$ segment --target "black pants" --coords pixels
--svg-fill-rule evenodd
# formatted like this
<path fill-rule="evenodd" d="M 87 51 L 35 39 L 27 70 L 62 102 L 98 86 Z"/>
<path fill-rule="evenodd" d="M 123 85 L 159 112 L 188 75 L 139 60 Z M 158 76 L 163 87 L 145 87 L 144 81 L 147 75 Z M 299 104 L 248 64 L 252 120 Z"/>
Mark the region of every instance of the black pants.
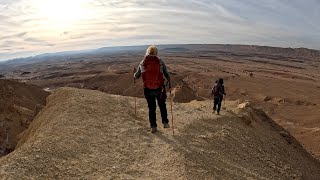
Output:
<path fill-rule="evenodd" d="M 166 103 L 166 97 L 167 99 L 165 88 L 162 90 L 161 86 L 160 88 L 154 90 L 146 88 L 144 88 L 144 94 L 148 104 L 149 112 L 149 116 L 150 126 L 153 127 L 157 127 L 156 118 L 156 100 L 158 103 L 158 105 L 160 109 L 162 119 L 162 123 L 168 123 Z"/>
<path fill-rule="evenodd" d="M 215 98 L 214 96 L 214 100 L 213 104 L 214 102 L 213 110 L 217 110 L 218 114 L 219 113 L 221 108 L 223 97 L 224 96 L 216 96 Z M 218 110 L 217 108 L 218 105 Z"/>

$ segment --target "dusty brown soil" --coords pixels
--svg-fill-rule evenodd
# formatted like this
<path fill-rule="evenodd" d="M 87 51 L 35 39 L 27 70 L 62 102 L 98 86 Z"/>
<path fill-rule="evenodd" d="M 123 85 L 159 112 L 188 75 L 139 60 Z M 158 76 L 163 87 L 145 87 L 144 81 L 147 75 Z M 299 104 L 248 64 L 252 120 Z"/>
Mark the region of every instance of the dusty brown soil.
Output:
<path fill-rule="evenodd" d="M 220 77 L 224 77 L 228 100 L 251 100 L 256 107 L 260 107 L 279 124 L 289 131 L 313 154 L 320 156 L 320 131 L 320 76 L 319 72 L 320 62 L 320 52 L 315 50 L 265 47 L 233 45 L 174 45 L 160 47 L 160 56 L 166 62 L 173 77 L 173 86 L 177 89 L 175 102 L 189 102 L 193 100 L 200 100 L 209 99 L 210 88 L 215 80 Z M 127 53 L 115 54 L 92 54 L 73 57 L 62 57 L 52 58 L 46 61 L 27 64 L 19 64 L 5 70 L 3 74 L 7 78 L 14 78 L 46 88 L 53 89 L 66 86 L 98 90 L 112 94 L 143 97 L 141 80 L 134 86 L 131 72 L 131 68 L 136 66 L 143 57 L 144 51 L 131 51 Z"/>
<path fill-rule="evenodd" d="M 0 179 L 317 179 L 320 175 L 320 163 L 315 159 L 285 130 L 270 119 L 263 111 L 251 108 L 240 110 L 236 108 L 237 102 L 226 102 L 229 111 L 223 111 L 221 116 L 215 115 L 208 111 L 210 107 L 210 101 L 193 101 L 189 103 L 174 103 L 175 131 L 175 136 L 172 136 L 172 129 L 163 129 L 159 125 L 159 132 L 152 134 L 148 132 L 147 109 L 144 99 L 137 99 L 137 116 L 134 112 L 134 98 L 110 95 L 98 91 L 63 88 L 55 91 L 48 99 L 47 105 L 36 117 L 27 131 L 20 135 L 21 139 L 16 150 L 10 154 L 0 159 Z"/>
<path fill-rule="evenodd" d="M 45 105 L 46 99 L 49 93 L 34 85 L 30 85 L 13 81 L 5 80 L 0 80 L 0 157 L 8 153 L 14 149 L 17 143 L 17 139 L 16 136 L 26 130 L 41 107 Z"/>

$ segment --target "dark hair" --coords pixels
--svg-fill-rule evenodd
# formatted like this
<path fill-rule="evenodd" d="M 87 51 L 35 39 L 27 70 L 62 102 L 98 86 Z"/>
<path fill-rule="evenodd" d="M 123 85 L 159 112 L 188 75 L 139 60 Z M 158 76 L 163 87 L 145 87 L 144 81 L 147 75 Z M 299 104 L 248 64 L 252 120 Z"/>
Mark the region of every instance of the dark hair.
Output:
<path fill-rule="evenodd" d="M 224 82 L 222 78 L 221 77 L 218 81 L 219 84 L 224 84 Z"/>

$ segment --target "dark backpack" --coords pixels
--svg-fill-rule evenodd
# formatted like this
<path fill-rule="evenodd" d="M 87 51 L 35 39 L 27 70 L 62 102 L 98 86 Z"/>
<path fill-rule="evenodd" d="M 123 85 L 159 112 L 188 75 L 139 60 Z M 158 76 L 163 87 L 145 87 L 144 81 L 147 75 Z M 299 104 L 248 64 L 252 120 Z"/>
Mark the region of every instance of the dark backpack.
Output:
<path fill-rule="evenodd" d="M 144 70 L 142 73 L 142 78 L 144 83 L 144 87 L 148 88 L 149 89 L 156 89 L 164 85 L 164 80 L 163 75 L 160 70 L 160 60 L 155 56 L 146 56 L 144 60 L 143 66 Z"/>
<path fill-rule="evenodd" d="M 215 84 L 213 88 L 213 95 L 215 96 L 219 96 L 223 94 L 223 89 L 222 85 L 218 83 L 219 84 Z"/>

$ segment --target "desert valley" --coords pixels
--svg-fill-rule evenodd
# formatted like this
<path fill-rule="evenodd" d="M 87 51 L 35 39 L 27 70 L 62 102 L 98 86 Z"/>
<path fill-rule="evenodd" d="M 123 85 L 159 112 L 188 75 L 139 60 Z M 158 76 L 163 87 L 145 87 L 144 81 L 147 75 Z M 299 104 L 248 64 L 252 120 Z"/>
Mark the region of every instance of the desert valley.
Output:
<path fill-rule="evenodd" d="M 177 138 L 171 137 L 170 132 L 166 132 L 160 139 L 166 139 L 167 150 L 175 152 L 169 158 L 163 150 L 161 155 L 166 157 L 163 161 L 168 161 L 177 168 L 175 172 L 169 172 L 164 178 L 169 179 L 176 173 L 181 173 L 181 177 L 192 179 L 199 176 L 198 172 L 199 168 L 205 172 L 202 178 L 222 177 L 227 178 L 234 177 L 234 173 L 240 171 L 239 177 L 244 178 L 263 179 L 268 177 L 268 173 L 274 174 L 281 173 L 275 179 L 283 177 L 290 178 L 314 179 L 319 176 L 310 174 L 319 170 L 320 150 L 320 95 L 320 51 L 301 48 L 281 48 L 261 46 L 237 45 L 159 45 L 159 55 L 166 64 L 172 77 L 172 86 L 175 93 L 173 110 L 176 120 Z M 105 111 L 112 111 L 113 101 L 115 111 L 113 118 L 128 118 L 132 117 L 137 124 L 133 125 L 143 136 L 143 142 L 153 141 L 151 135 L 146 135 L 148 126 L 146 106 L 143 97 L 143 87 L 141 79 L 134 84 L 133 79 L 132 68 L 137 66 L 144 57 L 146 46 L 106 48 L 88 51 L 46 54 L 28 58 L 22 58 L 0 63 L 0 131 L 0 150 L 2 155 L 10 154 L 1 158 L 2 162 L 18 162 L 19 153 L 26 157 L 32 156 L 36 157 L 38 153 L 27 150 L 30 145 L 41 149 L 35 138 L 48 138 L 44 129 L 49 124 L 58 129 L 59 119 L 68 125 L 63 119 L 70 117 L 79 118 L 83 124 L 86 120 L 76 115 L 75 101 L 79 102 L 79 113 L 85 115 L 85 109 L 89 113 L 96 111 L 87 107 L 85 102 L 94 103 L 90 98 L 96 99 L 97 104 L 90 104 L 97 109 L 97 114 L 103 115 L 103 107 L 107 106 Z M 234 169 L 230 165 L 234 162 L 224 162 L 222 167 L 230 168 L 226 176 L 205 168 L 199 159 L 206 157 L 215 158 L 210 152 L 219 152 L 216 156 L 222 159 L 227 158 L 220 154 L 224 147 L 214 148 L 215 137 L 210 138 L 220 126 L 226 128 L 231 135 L 225 143 L 245 144 L 252 141 L 244 139 L 240 142 L 234 140 L 242 131 L 252 138 L 257 137 L 253 143 L 263 149 L 269 149 L 258 144 L 264 142 L 271 146 L 276 146 L 281 153 L 277 154 L 276 150 L 271 148 L 268 153 L 275 152 L 275 158 L 290 158 L 298 158 L 290 161 L 290 169 L 280 169 L 263 172 L 260 177 L 256 173 L 260 170 L 247 166 L 251 161 L 241 161 L 240 166 L 249 167 L 250 171 L 242 169 Z M 227 117 L 218 119 L 217 124 L 209 121 L 210 118 L 217 118 L 211 112 L 211 99 L 210 94 L 212 86 L 219 77 L 225 79 L 226 94 L 222 117 Z M 254 113 L 245 116 L 259 125 L 253 124 L 251 128 L 260 130 L 252 134 L 251 130 L 241 129 L 245 126 L 235 120 L 234 125 L 231 118 L 236 112 L 236 104 L 246 102 L 254 109 Z M 130 112 L 121 115 L 121 111 L 132 108 L 133 97 L 138 97 L 138 110 L 142 117 L 138 117 Z M 195 162 L 194 167 L 189 164 L 181 172 L 174 160 L 180 163 Z M 147 173 L 140 177 L 133 173 L 127 172 L 130 176 L 121 178 L 148 178 Z M 204 156 L 197 155 L 196 146 L 208 153 Z M 111 167 L 107 172 L 122 172 L 126 170 Z M 301 170 L 297 165 L 299 161 L 305 163 L 307 169 Z M 280 133 L 279 137 L 290 138 L 280 142 L 274 133 Z M 157 177 L 157 172 L 149 172 L 151 180 Z M 48 175 L 47 178 L 60 178 L 67 176 L 58 175 Z M 180 154 L 189 155 L 189 159 L 182 161 Z M 87 119 L 96 128 L 102 124 L 95 124 L 93 119 Z M 123 129 L 129 139 L 136 137 Z M 208 137 L 212 143 L 210 147 L 204 144 Z M 260 127 L 261 123 L 270 121 L 271 125 Z M 246 153 L 232 146 L 233 150 L 240 153 Z M 245 158 L 254 159 L 263 157 L 259 155 Z M 99 178 L 99 173 L 94 176 L 84 176 L 90 178 Z M 62 137 L 67 140 L 76 135 L 71 133 L 69 137 Z M 144 151 L 129 143 L 137 151 Z M 61 133 L 68 133 L 67 129 L 61 129 Z M 96 94 L 86 90 L 98 90 Z M 99 107 L 99 98 L 104 100 Z M 302 160 L 296 156 L 308 157 Z M 50 137 L 55 144 L 54 138 L 60 135 Z M 133 167 L 132 171 L 142 171 Z M 188 147 L 191 142 L 190 150 L 182 148 Z M 268 120 L 261 121 L 266 115 Z M 67 102 L 62 102 L 64 95 Z M 156 144 L 163 143 L 157 139 Z M 121 135 L 115 135 L 121 138 L 126 138 Z M 65 107 L 65 111 L 57 106 Z M 104 139 L 96 139 L 97 143 Z M 60 87 L 70 87 L 64 90 Z M 201 130 L 207 134 L 201 135 Z M 192 123 L 200 125 L 194 127 Z M 41 156 L 44 151 L 39 150 Z M 110 108 L 107 102 L 111 101 Z M 188 174 L 187 170 L 194 171 Z M 124 128 L 129 127 L 129 122 Z M 51 108 L 57 108 L 56 112 Z M 118 154 L 121 162 L 121 154 Z M 279 168 L 281 164 L 275 164 Z M 201 141 L 195 138 L 200 137 Z M 69 112 L 74 109 L 74 113 Z M 215 165 L 213 169 L 219 167 Z M 110 176 L 105 174 L 101 176 Z"/>

